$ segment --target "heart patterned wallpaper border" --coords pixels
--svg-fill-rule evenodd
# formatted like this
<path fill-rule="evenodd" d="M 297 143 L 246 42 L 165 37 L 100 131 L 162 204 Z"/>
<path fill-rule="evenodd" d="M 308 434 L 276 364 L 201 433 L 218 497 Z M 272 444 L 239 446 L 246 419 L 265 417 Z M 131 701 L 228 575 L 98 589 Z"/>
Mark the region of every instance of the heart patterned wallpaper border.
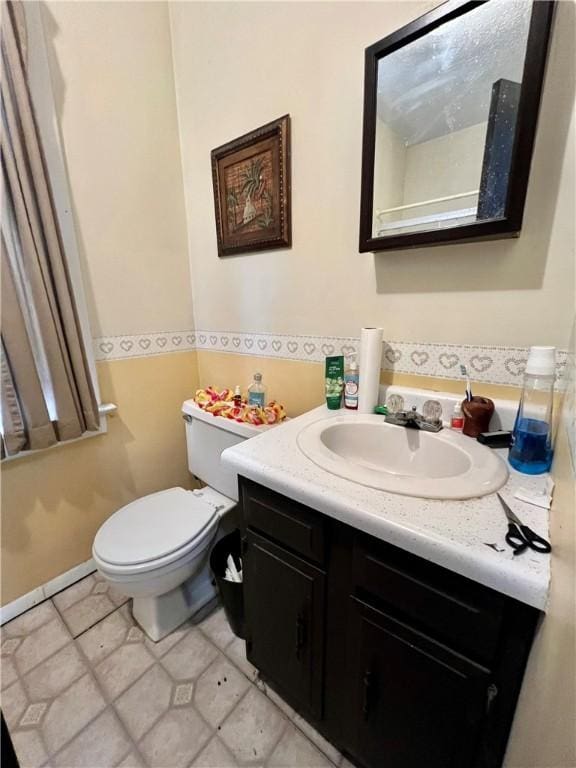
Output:
<path fill-rule="evenodd" d="M 352 337 L 289 335 L 265 333 L 224 332 L 205 330 L 185 330 L 133 335 L 94 338 L 96 360 L 112 360 L 182 351 L 205 350 L 237 354 L 313 362 L 322 362 L 326 356 L 338 354 L 349 355 L 358 351 L 359 339 Z M 466 365 L 473 380 L 484 383 L 517 386 L 521 385 L 528 352 L 528 348 L 495 346 L 385 341 L 383 345 L 382 369 L 407 374 L 446 379 L 460 379 L 460 364 Z M 560 349 L 557 353 L 557 373 L 560 377 L 566 364 L 566 351 Z"/>
<path fill-rule="evenodd" d="M 124 359 L 128 358 L 162 354 L 180 351 L 194 351 L 196 341 L 195 332 L 190 330 L 183 331 L 169 331 L 145 334 L 104 337 L 98 337 L 93 340 L 94 353 L 97 361 Z"/>

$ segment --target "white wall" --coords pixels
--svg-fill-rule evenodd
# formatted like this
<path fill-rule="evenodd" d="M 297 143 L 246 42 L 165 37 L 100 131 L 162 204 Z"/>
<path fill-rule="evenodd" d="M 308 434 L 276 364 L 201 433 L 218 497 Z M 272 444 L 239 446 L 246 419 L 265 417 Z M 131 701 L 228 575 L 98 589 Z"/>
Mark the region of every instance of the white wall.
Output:
<path fill-rule="evenodd" d="M 357 248 L 359 211 L 364 47 L 421 14 L 430 5 L 416 2 L 323 2 L 215 3 L 195 2 L 171 4 L 174 59 L 192 269 L 195 276 L 194 299 L 197 326 L 211 329 L 354 335 L 362 325 L 381 324 L 388 339 L 515 345 L 550 343 L 566 348 L 574 304 L 574 167 L 565 157 L 568 122 L 574 99 L 571 3 L 559 4 L 522 235 L 517 239 L 360 255 Z M 217 256 L 209 150 L 287 112 L 292 115 L 293 248 L 221 259 Z"/>

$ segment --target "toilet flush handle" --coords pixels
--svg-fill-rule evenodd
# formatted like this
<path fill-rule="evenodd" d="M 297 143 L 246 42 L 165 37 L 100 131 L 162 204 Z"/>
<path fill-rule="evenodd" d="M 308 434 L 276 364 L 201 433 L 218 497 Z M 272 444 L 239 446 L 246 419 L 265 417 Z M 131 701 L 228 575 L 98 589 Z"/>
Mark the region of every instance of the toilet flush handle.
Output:
<path fill-rule="evenodd" d="M 183 414 L 183 419 L 188 423 L 192 423 L 193 419 L 193 418 L 191 415 L 187 414 Z"/>

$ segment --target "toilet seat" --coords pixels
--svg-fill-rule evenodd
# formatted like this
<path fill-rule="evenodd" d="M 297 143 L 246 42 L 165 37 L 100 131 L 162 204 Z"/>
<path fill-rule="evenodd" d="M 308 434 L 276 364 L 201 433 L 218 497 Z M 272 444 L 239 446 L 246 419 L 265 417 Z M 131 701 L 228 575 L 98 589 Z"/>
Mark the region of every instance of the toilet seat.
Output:
<path fill-rule="evenodd" d="M 207 539 L 214 535 L 219 517 L 218 507 L 194 493 L 180 488 L 172 488 L 140 498 L 119 509 L 102 525 L 95 538 L 93 546 L 93 556 L 99 567 L 108 573 L 127 576 L 139 574 L 174 564 L 198 549 L 205 547 Z"/>

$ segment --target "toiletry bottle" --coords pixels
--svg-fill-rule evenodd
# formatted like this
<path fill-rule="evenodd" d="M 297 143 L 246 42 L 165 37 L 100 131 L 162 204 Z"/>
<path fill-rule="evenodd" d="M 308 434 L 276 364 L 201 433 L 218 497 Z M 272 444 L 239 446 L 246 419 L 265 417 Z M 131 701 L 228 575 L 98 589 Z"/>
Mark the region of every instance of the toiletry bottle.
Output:
<path fill-rule="evenodd" d="M 254 373 L 253 382 L 248 388 L 248 406 L 257 406 L 263 408 L 265 405 L 265 396 L 266 390 L 262 382 L 262 374 L 258 373 Z"/>
<path fill-rule="evenodd" d="M 344 385 L 344 358 L 341 354 L 340 356 L 328 356 L 325 360 L 325 392 L 327 409 L 336 410 L 341 408 Z"/>
<path fill-rule="evenodd" d="M 233 399 L 234 405 L 234 407 L 238 408 L 242 406 L 242 401 L 241 390 L 240 385 L 236 385 Z"/>
<path fill-rule="evenodd" d="M 460 403 L 456 403 L 452 414 L 451 421 L 451 429 L 458 431 L 462 431 L 464 424 L 464 415 Z"/>
<path fill-rule="evenodd" d="M 359 386 L 359 378 L 358 365 L 355 359 L 352 359 L 346 369 L 344 377 L 344 402 L 345 408 L 352 410 L 358 410 Z"/>
<path fill-rule="evenodd" d="M 551 465 L 553 452 L 552 441 L 552 421 L 555 375 L 555 347 L 531 347 L 524 376 L 524 382 L 513 431 L 512 442 L 509 454 L 509 461 L 512 467 L 525 474 L 540 474 L 548 471 Z"/>

